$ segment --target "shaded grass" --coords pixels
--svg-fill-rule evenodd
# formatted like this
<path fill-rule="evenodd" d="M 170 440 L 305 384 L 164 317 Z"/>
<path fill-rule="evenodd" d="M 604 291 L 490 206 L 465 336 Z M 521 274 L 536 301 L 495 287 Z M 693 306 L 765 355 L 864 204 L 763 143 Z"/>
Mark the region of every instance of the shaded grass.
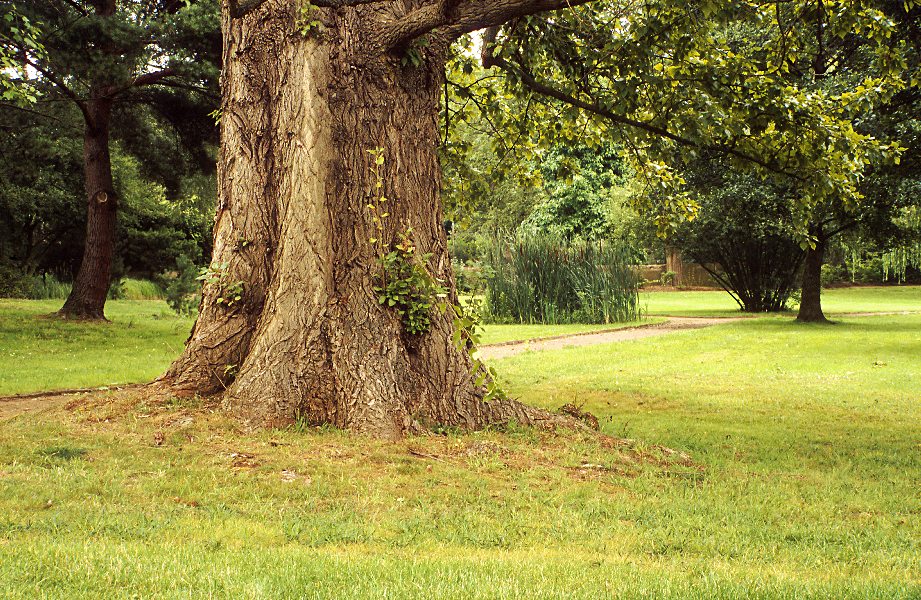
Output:
<path fill-rule="evenodd" d="M 830 288 L 822 291 L 823 308 L 827 314 L 854 312 L 876 312 L 921 311 L 921 286 L 889 286 L 869 287 Z M 721 290 L 681 292 L 644 292 L 640 290 L 640 305 L 650 315 L 693 316 L 737 316 L 741 312 L 738 306 L 727 293 Z M 787 313 L 792 316 L 796 313 L 791 311 Z"/>
<path fill-rule="evenodd" d="M 496 363 L 512 391 L 532 404 L 552 407 L 575 400 L 599 415 L 604 431 L 642 440 L 630 446 L 575 432 L 552 435 L 528 429 L 420 438 L 390 444 L 307 427 L 251 434 L 198 400 L 119 397 L 77 403 L 73 410 L 23 416 L 0 423 L 0 594 L 7 597 L 446 598 L 915 598 L 921 595 L 921 502 L 918 497 L 921 366 L 921 316 L 848 319 L 834 327 L 804 326 L 782 319 L 753 320 L 612 345 L 519 355 Z M 693 462 L 654 446 L 653 441 L 689 454 Z"/>
<path fill-rule="evenodd" d="M 46 317 L 60 308 L 61 301 L 0 300 L 0 395 L 70 388 L 90 387 L 149 381 L 159 375 L 180 352 L 191 328 L 192 320 L 177 317 L 163 301 L 109 301 L 105 311 L 111 323 L 82 323 Z"/>

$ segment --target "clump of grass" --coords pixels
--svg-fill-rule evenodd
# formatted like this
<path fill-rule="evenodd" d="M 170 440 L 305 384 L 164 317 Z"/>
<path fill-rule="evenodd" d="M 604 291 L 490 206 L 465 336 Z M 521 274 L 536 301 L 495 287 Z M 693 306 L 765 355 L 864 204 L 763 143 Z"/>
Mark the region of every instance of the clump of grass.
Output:
<path fill-rule="evenodd" d="M 56 276 L 50 273 L 39 275 L 26 275 L 4 271 L 0 273 L 0 297 L 19 298 L 36 300 L 63 299 L 67 297 L 70 292 L 71 284 L 63 282 Z"/>
<path fill-rule="evenodd" d="M 632 266 L 635 262 L 635 252 L 626 245 L 615 241 L 569 241 L 542 234 L 530 234 L 511 239 L 497 239 L 489 246 L 486 259 L 492 273 L 487 282 L 485 319 L 504 322 L 554 324 L 569 323 L 614 323 L 639 319 L 638 285 L 639 280 Z"/>
<path fill-rule="evenodd" d="M 52 272 L 39 275 L 16 275 L 14 279 L 0 286 L 0 297 L 16 298 L 34 300 L 62 300 L 67 298 L 73 285 L 69 282 L 65 282 Z M 159 300 L 164 299 L 164 292 L 158 284 L 149 280 L 126 278 L 112 282 L 109 295 L 109 299 L 142 300 Z"/>

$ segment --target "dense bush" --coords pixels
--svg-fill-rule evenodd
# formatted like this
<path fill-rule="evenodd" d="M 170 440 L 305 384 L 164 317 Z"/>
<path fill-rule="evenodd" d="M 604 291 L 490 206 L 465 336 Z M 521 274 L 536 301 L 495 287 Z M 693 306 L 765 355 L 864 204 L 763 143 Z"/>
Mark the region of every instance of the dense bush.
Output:
<path fill-rule="evenodd" d="M 690 172 L 689 185 L 700 207 L 695 219 L 681 224 L 671 236 L 671 243 L 680 249 L 683 255 L 700 264 L 736 301 L 742 310 L 749 312 L 770 312 L 784 310 L 798 286 L 797 275 L 805 254 L 792 229 L 793 219 L 784 197 L 784 190 L 752 176 L 734 173 L 718 160 L 708 161 L 700 160 Z"/>
<path fill-rule="evenodd" d="M 30 274 L 25 274 L 15 266 L 0 262 L 0 298 L 49 299 L 64 299 L 70 291 L 70 284 L 62 282 L 52 274 L 48 273 L 42 275 Z"/>
<path fill-rule="evenodd" d="M 488 276 L 490 269 L 481 262 L 471 260 L 466 262 L 462 262 L 458 260 L 452 260 L 452 266 L 456 281 L 457 290 L 465 294 L 475 294 L 482 293 L 485 289 Z"/>
<path fill-rule="evenodd" d="M 633 268 L 636 252 L 623 244 L 607 241 L 566 241 L 554 236 L 532 234 L 510 239 L 496 239 L 489 248 L 486 259 L 490 274 L 487 280 L 485 318 L 494 321 L 549 324 L 578 322 L 591 323 L 608 323 L 630 321 L 638 318 L 638 278 Z"/>

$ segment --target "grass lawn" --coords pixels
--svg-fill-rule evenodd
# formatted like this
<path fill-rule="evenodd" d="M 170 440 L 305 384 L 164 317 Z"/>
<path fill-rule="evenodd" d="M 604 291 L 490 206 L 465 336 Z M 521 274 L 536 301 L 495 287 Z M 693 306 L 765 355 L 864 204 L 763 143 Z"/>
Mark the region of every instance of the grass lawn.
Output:
<path fill-rule="evenodd" d="M 378 442 L 328 430 L 304 429 L 251 433 L 199 401 L 131 397 L 76 401 L 72 407 L 0 421 L 0 597 L 436 598 L 918 598 L 921 594 L 921 455 L 921 315 L 846 319 L 832 327 L 803 326 L 787 320 L 760 319 L 618 344 L 520 355 L 495 364 L 513 393 L 530 403 L 551 407 L 575 400 L 599 416 L 605 433 L 640 440 L 625 446 L 590 434 L 549 434 L 527 429 Z"/>
<path fill-rule="evenodd" d="M 49 390 L 103 386 L 151 381 L 164 372 L 170 363 L 181 351 L 192 325 L 191 319 L 177 317 L 162 300 L 122 300 L 107 302 L 106 314 L 112 323 L 94 324 L 69 322 L 45 317 L 60 308 L 62 300 L 29 301 L 0 299 L 0 396 Z M 605 325 L 568 324 L 564 325 L 489 325 L 484 327 L 482 343 L 487 344 L 633 326 L 663 321 L 660 317 L 637 322 Z"/>
<path fill-rule="evenodd" d="M 827 315 L 852 312 L 874 312 L 921 311 L 921 286 L 897 286 L 873 287 L 867 286 L 829 289 L 823 290 L 822 297 L 823 308 Z M 721 290 L 708 291 L 672 292 L 640 292 L 640 303 L 650 316 L 735 316 L 740 314 L 738 306 L 729 294 Z"/>
<path fill-rule="evenodd" d="M 46 390 L 89 387 L 149 381 L 163 373 L 173 359 L 181 352 L 192 325 L 192 320 L 177 317 L 163 301 L 108 301 L 105 312 L 111 323 L 89 324 L 44 317 L 59 309 L 63 300 L 30 301 L 24 300 L 0 300 L 0 396 Z"/>

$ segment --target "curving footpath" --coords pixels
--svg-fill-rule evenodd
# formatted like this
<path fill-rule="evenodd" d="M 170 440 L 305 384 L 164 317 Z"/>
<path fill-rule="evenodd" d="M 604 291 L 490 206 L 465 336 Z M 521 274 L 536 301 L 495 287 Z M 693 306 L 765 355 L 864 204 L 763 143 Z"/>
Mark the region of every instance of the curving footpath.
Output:
<path fill-rule="evenodd" d="M 478 355 L 484 360 L 494 360 L 506 358 L 530 351 L 558 350 L 564 348 L 589 346 L 614 342 L 627 341 L 659 336 L 682 330 L 699 329 L 719 324 L 753 318 L 751 317 L 731 317 L 709 318 L 685 317 L 668 317 L 667 322 L 596 332 L 581 333 L 522 341 L 517 341 L 481 346 Z"/>

